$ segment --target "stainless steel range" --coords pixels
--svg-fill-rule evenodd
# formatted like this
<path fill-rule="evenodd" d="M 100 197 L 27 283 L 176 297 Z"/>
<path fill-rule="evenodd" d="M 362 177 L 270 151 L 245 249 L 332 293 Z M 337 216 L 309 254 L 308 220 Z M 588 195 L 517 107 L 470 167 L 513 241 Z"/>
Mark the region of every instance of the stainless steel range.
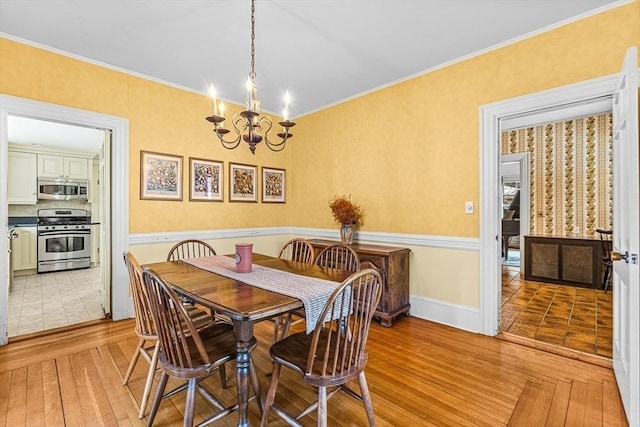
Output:
<path fill-rule="evenodd" d="M 38 273 L 85 268 L 90 268 L 91 244 L 91 222 L 87 211 L 82 209 L 39 209 L 38 214 L 37 237 L 38 258 L 37 267 Z"/>

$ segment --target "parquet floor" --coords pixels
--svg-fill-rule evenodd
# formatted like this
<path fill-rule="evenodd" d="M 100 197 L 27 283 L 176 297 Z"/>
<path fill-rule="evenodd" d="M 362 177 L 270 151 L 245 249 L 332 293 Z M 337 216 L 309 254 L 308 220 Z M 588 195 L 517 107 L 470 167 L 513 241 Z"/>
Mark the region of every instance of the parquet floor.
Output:
<path fill-rule="evenodd" d="M 373 324 L 368 343 L 369 361 L 366 371 L 378 427 L 403 426 L 627 426 L 624 413 L 611 369 L 512 343 L 452 328 L 412 317 L 400 317 L 390 329 Z M 138 403 L 146 372 L 145 362 L 141 359 L 128 386 L 121 386 L 122 377 L 136 344 L 132 320 L 101 324 L 12 343 L 0 349 L 0 426 L 142 426 L 146 421 L 137 419 Z M 290 370 L 283 369 L 276 402 L 289 411 L 299 410 L 313 400 L 316 391 L 303 385 Z M 340 394 L 329 401 L 329 426 L 366 426 L 366 417 L 361 404 L 345 395 Z M 259 344 L 253 355 L 265 393 L 271 367 L 268 350 L 273 324 L 265 321 L 255 327 Z M 185 395 L 180 393 L 162 403 L 155 426 L 181 426 Z M 222 391 L 216 374 L 205 382 L 225 403 L 235 401 L 235 378 L 228 368 L 229 388 Z M 197 396 L 196 423 L 214 410 Z M 258 406 L 253 402 L 249 404 L 251 426 L 259 425 Z M 233 414 L 212 425 L 217 426 L 236 426 L 237 416 Z M 300 420 L 304 426 L 316 425 L 315 415 L 310 415 Z M 269 426 L 286 425 L 272 413 Z"/>
<path fill-rule="evenodd" d="M 518 267 L 503 267 L 502 282 L 502 331 L 511 334 L 585 353 L 611 359 L 612 355 L 612 290 L 605 294 L 603 290 L 598 290 L 568 286 L 526 281 L 521 277 Z"/>

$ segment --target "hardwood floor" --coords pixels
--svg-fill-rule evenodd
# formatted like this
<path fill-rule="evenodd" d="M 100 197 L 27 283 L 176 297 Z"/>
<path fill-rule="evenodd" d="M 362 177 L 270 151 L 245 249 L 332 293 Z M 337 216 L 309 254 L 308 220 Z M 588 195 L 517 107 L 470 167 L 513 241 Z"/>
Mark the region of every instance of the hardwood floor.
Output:
<path fill-rule="evenodd" d="M 613 291 L 606 293 L 600 290 L 527 281 L 522 278 L 518 267 L 503 267 L 502 282 L 502 331 L 517 336 L 532 339 L 553 346 L 558 346 L 585 354 L 599 356 L 605 359 L 612 359 L 613 327 Z"/>
<path fill-rule="evenodd" d="M 374 322 L 368 342 L 369 362 L 366 371 L 378 426 L 627 426 L 612 370 L 515 344 L 414 318 L 401 317 L 388 329 Z M 143 359 L 139 362 L 128 385 L 121 386 L 122 377 L 137 340 L 133 331 L 133 320 L 108 322 L 58 334 L 11 343 L 0 350 L 0 426 L 55 426 L 144 425 L 145 420 L 137 419 L 138 401 L 142 391 L 147 367 Z M 301 409 L 316 396 L 313 390 L 302 385 L 290 370 L 283 369 L 276 402 L 287 410 Z M 366 426 L 366 416 L 362 405 L 343 394 L 329 401 L 329 426 Z M 268 351 L 273 325 L 268 321 L 256 326 L 256 336 L 261 343 L 253 354 L 265 393 L 271 368 Z M 185 396 L 178 394 L 162 404 L 156 420 L 156 426 L 180 425 Z M 229 389 L 221 390 L 215 374 L 206 384 L 227 403 L 235 400 L 235 378 L 228 369 Z M 196 398 L 197 422 L 213 410 L 200 398 Z M 249 404 L 251 426 L 260 424 L 257 404 Z M 234 426 L 238 417 L 233 414 L 213 425 Z M 272 412 L 269 426 L 286 425 Z M 301 420 L 304 426 L 315 425 L 315 417 L 311 414 Z"/>

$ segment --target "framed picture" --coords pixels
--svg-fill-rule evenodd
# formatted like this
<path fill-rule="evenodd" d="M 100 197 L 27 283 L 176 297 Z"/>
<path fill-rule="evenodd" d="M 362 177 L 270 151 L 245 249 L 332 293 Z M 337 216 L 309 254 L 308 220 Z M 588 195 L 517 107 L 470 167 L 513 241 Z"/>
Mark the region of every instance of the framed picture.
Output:
<path fill-rule="evenodd" d="M 257 202 L 257 166 L 240 164 L 234 163 L 230 163 L 229 184 L 229 201 Z"/>
<path fill-rule="evenodd" d="M 141 150 L 141 189 L 140 198 L 151 200 L 165 200 L 180 201 L 183 199 L 182 192 L 182 167 L 183 157 L 169 154 L 158 153 Z"/>
<path fill-rule="evenodd" d="M 189 201 L 223 201 L 223 162 L 217 161 L 190 157 L 190 192 Z"/>
<path fill-rule="evenodd" d="M 285 169 L 262 167 L 262 203 L 284 203 L 285 201 L 286 190 Z"/>

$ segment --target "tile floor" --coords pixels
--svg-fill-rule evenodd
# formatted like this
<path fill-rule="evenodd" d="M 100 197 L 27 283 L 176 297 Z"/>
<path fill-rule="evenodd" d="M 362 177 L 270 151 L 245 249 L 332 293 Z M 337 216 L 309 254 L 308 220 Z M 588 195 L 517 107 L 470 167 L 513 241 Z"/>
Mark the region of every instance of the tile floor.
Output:
<path fill-rule="evenodd" d="M 612 358 L 612 292 L 605 293 L 599 290 L 527 281 L 520 277 L 519 267 L 503 266 L 502 281 L 502 332 L 533 339 L 575 350 L 608 358 Z"/>
<path fill-rule="evenodd" d="M 15 277 L 9 296 L 8 306 L 8 336 L 13 337 L 88 321 L 103 318 L 100 275 L 100 268 L 93 268 Z"/>

